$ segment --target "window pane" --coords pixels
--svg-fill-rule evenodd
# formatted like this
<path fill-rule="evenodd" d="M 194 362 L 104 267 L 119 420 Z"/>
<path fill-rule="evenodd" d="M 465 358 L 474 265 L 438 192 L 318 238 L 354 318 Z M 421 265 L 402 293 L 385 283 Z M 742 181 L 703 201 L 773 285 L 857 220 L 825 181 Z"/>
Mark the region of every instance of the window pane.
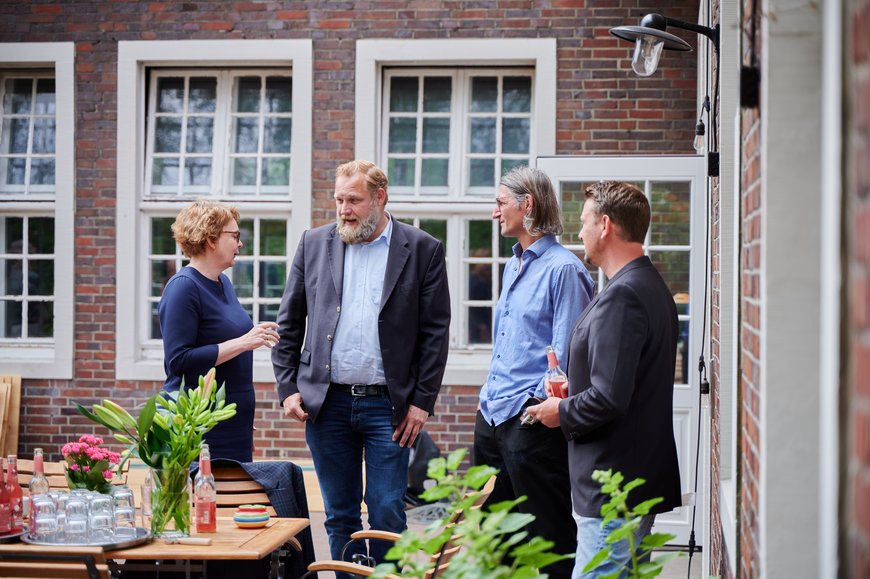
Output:
<path fill-rule="evenodd" d="M 54 253 L 54 218 L 48 217 L 37 218 L 33 217 L 28 220 L 28 232 L 29 248 L 31 253 L 44 254 L 50 254 Z"/>
<path fill-rule="evenodd" d="M 527 118 L 503 118 L 502 152 L 509 154 L 528 154 L 529 150 L 530 134 L 530 120 Z"/>
<path fill-rule="evenodd" d="M 249 261 L 247 262 L 237 262 L 232 269 L 232 282 L 238 297 L 243 298 L 248 298 L 253 297 L 253 263 Z"/>
<path fill-rule="evenodd" d="M 417 122 L 415 118 L 391 118 L 389 132 L 389 153 L 413 153 L 416 151 L 417 127 Z"/>
<path fill-rule="evenodd" d="M 281 304 L 265 304 L 260 306 L 259 311 L 259 322 L 270 321 L 276 321 L 279 308 Z"/>
<path fill-rule="evenodd" d="M 489 118 L 472 118 L 469 145 L 469 152 L 474 153 L 494 153 L 496 144 L 496 123 L 495 119 Z"/>
<path fill-rule="evenodd" d="M 468 228 L 468 238 L 469 256 L 476 257 L 492 257 L 492 220 L 470 220 L 467 222 Z"/>
<path fill-rule="evenodd" d="M 494 161 L 491 159 L 470 159 L 470 175 L 469 184 L 471 187 L 490 186 L 494 186 Z"/>
<path fill-rule="evenodd" d="M 6 141 L 5 143 L 0 143 L 0 152 L 12 154 L 19 154 L 23 155 L 27 153 L 27 147 L 29 132 L 29 120 L 26 118 L 12 118 L 3 120 L 2 133 Z"/>
<path fill-rule="evenodd" d="M 286 255 L 287 221 L 282 220 L 260 220 L 260 247 L 259 251 L 260 255 L 271 256 L 281 256 Z"/>
<path fill-rule="evenodd" d="M 691 182 L 653 182 L 651 189 L 651 216 L 650 235 L 651 245 L 688 245 L 690 241 L 690 206 Z"/>
<path fill-rule="evenodd" d="M 241 77 L 236 79 L 237 87 L 236 93 L 237 101 L 237 105 L 235 109 L 238 112 L 248 112 L 252 113 L 259 112 L 260 108 L 260 93 L 261 79 L 258 77 Z"/>
<path fill-rule="evenodd" d="M 208 186 L 211 182 L 211 162 L 210 158 L 187 158 L 185 162 L 185 185 L 197 185 Z"/>
<path fill-rule="evenodd" d="M 448 175 L 449 163 L 447 159 L 423 159 L 422 166 L 421 184 L 425 187 L 446 187 L 448 183 Z"/>
<path fill-rule="evenodd" d="M 449 153 L 450 128 L 450 119 L 446 118 L 425 118 L 423 121 L 423 153 Z"/>
<path fill-rule="evenodd" d="M 26 160 L 20 158 L 18 159 L 8 159 L 7 162 L 6 172 L 7 176 L 6 183 L 8 185 L 23 185 L 24 183 L 26 166 Z"/>
<path fill-rule="evenodd" d="M 427 77 L 424 81 L 423 110 L 426 112 L 450 112 L 451 108 L 451 85 L 452 79 L 449 77 Z"/>
<path fill-rule="evenodd" d="M 472 80 L 472 89 L 471 112 L 493 112 L 497 111 L 498 92 L 498 81 L 497 77 L 474 77 Z"/>
<path fill-rule="evenodd" d="M 503 175 L 509 171 L 513 168 L 517 166 L 524 165 L 528 165 L 528 160 L 524 159 L 502 159 L 501 166 L 501 175 Z"/>
<path fill-rule="evenodd" d="M 151 305 L 150 310 L 150 337 L 153 339 L 162 339 L 162 334 L 160 328 L 159 322 L 158 307 L 158 302 L 154 301 Z"/>
<path fill-rule="evenodd" d="M 190 79 L 189 89 L 189 93 L 188 111 L 192 113 L 208 113 L 215 112 L 216 108 L 217 92 L 217 79 L 213 77 L 209 77 L 199 78 L 195 77 Z"/>
<path fill-rule="evenodd" d="M 43 338 L 49 338 L 53 336 L 53 302 L 31 302 L 28 302 L 28 337 Z"/>
<path fill-rule="evenodd" d="M 154 152 L 159 153 L 178 153 L 181 149 L 181 117 L 174 117 L 166 116 L 157 119 L 155 127 L 155 139 Z"/>
<path fill-rule="evenodd" d="M 173 186 L 177 186 L 179 177 L 179 170 L 178 159 L 170 158 L 154 158 L 152 174 L 152 182 L 154 185 Z"/>
<path fill-rule="evenodd" d="M 447 224 L 446 220 L 432 219 L 421 219 L 419 227 L 422 230 L 428 233 L 443 243 L 446 251 L 447 245 Z"/>
<path fill-rule="evenodd" d="M 0 224 L 3 224 L 2 230 L 4 231 L 3 244 L 0 248 L 0 252 L 18 254 L 23 253 L 23 242 L 24 220 L 20 217 L 8 217 L 4 218 L 0 218 Z"/>
<path fill-rule="evenodd" d="M 22 320 L 22 303 L 9 300 L 0 300 L 0 306 L 4 310 L 3 338 L 18 338 L 22 337 L 22 331 L 23 327 Z"/>
<path fill-rule="evenodd" d="M 531 77 L 505 77 L 503 80 L 503 112 L 530 112 L 531 90 Z"/>
<path fill-rule="evenodd" d="M 388 176 L 390 185 L 395 186 L 403 186 L 412 187 L 414 184 L 415 172 L 414 159 L 398 159 L 392 158 L 388 160 Z"/>
<path fill-rule="evenodd" d="M 492 307 L 483 307 L 476 306 L 468 308 L 468 344 L 492 344 Z"/>
<path fill-rule="evenodd" d="M 238 158 L 234 160 L 234 168 L 233 185 L 252 186 L 256 185 L 256 159 L 250 158 Z"/>
<path fill-rule="evenodd" d="M 35 114 L 40 115 L 49 115 L 54 116 L 56 111 L 55 83 L 55 79 L 51 78 L 41 78 L 37 80 L 37 86 L 36 101 L 34 109 Z"/>
<path fill-rule="evenodd" d="M 653 264 L 657 269 L 668 286 L 672 295 L 676 295 L 682 293 L 688 293 L 689 288 L 690 260 L 690 254 L 688 249 L 685 251 L 650 251 L 649 256 Z"/>
<path fill-rule="evenodd" d="M 255 245 L 254 240 L 254 219 L 242 219 L 241 223 L 239 223 L 239 227 L 241 235 L 240 238 L 243 243 L 242 247 L 239 251 L 240 255 L 245 256 L 252 256 Z"/>
<path fill-rule="evenodd" d="M 260 264 L 260 297 L 267 298 L 278 298 L 282 297 L 286 281 L 286 262 L 264 262 Z"/>
<path fill-rule="evenodd" d="M 275 113 L 288 113 L 292 112 L 292 79 L 289 77 L 279 77 L 273 76 L 266 79 L 266 97 L 265 108 L 266 112 Z"/>
<path fill-rule="evenodd" d="M 214 117 L 188 117 L 187 122 L 186 151 L 189 153 L 200 153 L 209 154 L 213 152 L 214 132 Z"/>
<path fill-rule="evenodd" d="M 390 112 L 413 112 L 417 111 L 418 94 L 418 77 L 392 77 L 390 84 Z"/>
<path fill-rule="evenodd" d="M 506 257 L 510 257 L 514 256 L 512 248 L 516 242 L 516 238 L 512 238 L 504 237 L 499 235 L 499 257 L 505 258 Z"/>
<path fill-rule="evenodd" d="M 258 153 L 258 138 L 259 134 L 258 127 L 259 122 L 257 118 L 241 117 L 235 119 L 236 128 L 234 133 L 235 139 L 234 153 Z"/>
<path fill-rule="evenodd" d="M 5 86 L 4 103 L 3 109 L 5 114 L 29 114 L 31 109 L 32 91 L 33 85 L 31 79 L 7 79 Z"/>
<path fill-rule="evenodd" d="M 263 160 L 262 165 L 262 170 L 261 181 L 264 186 L 280 186 L 284 188 L 286 193 L 289 187 L 290 175 L 290 159 L 284 158 L 268 158 Z"/>
<path fill-rule="evenodd" d="M 0 259 L 0 266 L 2 266 L 2 271 L 4 275 L 4 279 L 0 281 L 0 295 L 6 295 L 21 296 L 24 292 L 23 279 L 24 281 L 24 260 L 16 258 L 8 259 Z"/>
<path fill-rule="evenodd" d="M 489 300 L 493 299 L 492 292 L 491 276 L 493 267 L 493 263 L 472 263 L 467 265 L 467 274 L 469 282 L 467 299 L 478 301 Z"/>
<path fill-rule="evenodd" d="M 264 137 L 264 152 L 269 153 L 290 153 L 291 149 L 291 128 L 292 120 L 289 118 L 265 118 Z"/>
<path fill-rule="evenodd" d="M 28 294 L 35 296 L 51 296 L 54 292 L 54 261 L 50 259 L 34 259 L 28 261 Z"/>
<path fill-rule="evenodd" d="M 34 130 L 32 152 L 36 154 L 53 154 L 55 151 L 55 121 L 52 117 L 51 119 L 36 119 L 34 122 Z"/>
<path fill-rule="evenodd" d="M 33 159 L 31 163 L 31 167 L 30 184 L 43 185 L 53 185 L 55 182 L 55 163 L 54 159 Z"/>
<path fill-rule="evenodd" d="M 171 230 L 171 226 L 174 222 L 174 218 L 153 218 L 151 221 L 151 253 L 157 255 L 174 255 L 176 252 L 176 244 Z"/>
<path fill-rule="evenodd" d="M 173 258 L 172 260 L 156 260 L 152 261 L 151 272 L 151 282 L 150 295 L 153 297 L 161 297 L 165 285 L 176 272 L 176 262 Z"/>
<path fill-rule="evenodd" d="M 158 83 L 157 112 L 162 113 L 181 113 L 183 110 L 184 86 L 184 78 L 164 77 L 159 79 Z"/>

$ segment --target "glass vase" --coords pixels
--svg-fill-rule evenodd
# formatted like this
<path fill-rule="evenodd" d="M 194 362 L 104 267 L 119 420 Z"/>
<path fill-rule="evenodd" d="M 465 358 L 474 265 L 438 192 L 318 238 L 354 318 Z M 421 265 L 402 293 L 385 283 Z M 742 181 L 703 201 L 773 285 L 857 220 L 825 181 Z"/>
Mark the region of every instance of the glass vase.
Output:
<path fill-rule="evenodd" d="M 151 532 L 154 537 L 169 538 L 185 537 L 190 535 L 191 525 L 190 511 L 191 499 L 191 493 L 189 469 L 185 468 L 174 468 L 152 469 L 151 474 L 152 483 L 151 492 Z"/>

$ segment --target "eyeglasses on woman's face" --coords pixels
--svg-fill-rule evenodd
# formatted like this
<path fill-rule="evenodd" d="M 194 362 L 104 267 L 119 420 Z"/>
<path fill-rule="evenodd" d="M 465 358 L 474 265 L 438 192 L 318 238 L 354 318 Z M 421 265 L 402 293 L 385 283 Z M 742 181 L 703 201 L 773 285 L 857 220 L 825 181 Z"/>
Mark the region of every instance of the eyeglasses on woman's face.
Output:
<path fill-rule="evenodd" d="M 224 234 L 222 233 L 230 234 L 238 244 L 239 240 L 240 241 L 241 232 L 238 230 L 234 231 L 224 230 L 220 233 Z"/>

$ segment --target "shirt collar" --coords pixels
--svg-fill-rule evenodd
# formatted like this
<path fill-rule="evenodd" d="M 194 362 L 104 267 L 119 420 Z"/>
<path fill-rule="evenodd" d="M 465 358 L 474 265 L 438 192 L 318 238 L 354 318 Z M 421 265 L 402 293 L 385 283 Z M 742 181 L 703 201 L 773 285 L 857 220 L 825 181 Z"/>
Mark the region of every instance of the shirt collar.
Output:
<path fill-rule="evenodd" d="M 545 253 L 549 248 L 556 244 L 556 239 L 554 235 L 550 234 L 546 234 L 537 240 L 526 249 L 525 252 L 530 252 L 537 257 L 539 257 Z M 514 255 L 519 258 L 524 254 L 522 247 L 518 241 L 512 248 Z"/>

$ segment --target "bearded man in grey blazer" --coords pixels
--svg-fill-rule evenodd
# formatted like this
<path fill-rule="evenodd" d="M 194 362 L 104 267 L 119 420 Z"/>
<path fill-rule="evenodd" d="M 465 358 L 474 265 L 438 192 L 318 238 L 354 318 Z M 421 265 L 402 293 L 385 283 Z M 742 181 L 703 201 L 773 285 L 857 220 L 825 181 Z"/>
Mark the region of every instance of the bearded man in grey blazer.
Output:
<path fill-rule="evenodd" d="M 407 484 L 409 450 L 434 409 L 446 363 L 450 310 L 443 244 L 426 233 L 392 218 L 385 210 L 388 180 L 383 171 L 371 162 L 358 160 L 337 167 L 335 185 L 336 223 L 306 231 L 298 245 L 277 318 L 280 340 L 271 351 L 278 392 L 286 416 L 306 423 L 306 439 L 312 454 L 324 501 L 331 556 L 338 559 L 351 534 L 361 528 L 361 500 L 366 500 L 370 527 L 400 533 L 406 526 L 403 497 Z M 370 546 L 370 555 L 380 562 L 389 545 L 376 541 Z M 365 545 L 353 543 L 345 557 L 364 553 Z M 366 484 L 363 498 L 362 469 L 365 456 Z"/>
<path fill-rule="evenodd" d="M 672 423 L 674 378 L 679 324 L 674 301 L 668 287 L 642 249 L 650 221 L 650 205 L 644 194 L 631 184 L 610 181 L 596 183 L 587 188 L 580 235 L 585 248 L 587 261 L 601 268 L 610 281 L 589 304 L 575 326 L 570 343 L 567 370 L 569 384 L 568 399 L 550 398 L 526 411 L 549 427 L 560 427 L 568 442 L 573 511 L 578 530 L 578 547 L 573 578 L 588 578 L 616 572 L 620 567 L 610 561 L 585 575 L 581 570 L 604 544 L 604 538 L 623 521 L 615 520 L 602 527 L 601 508 L 608 498 L 600 492 L 600 485 L 590 478 L 595 469 L 620 471 L 628 482 L 640 476 L 647 482 L 631 491 L 628 502 L 632 506 L 657 496 L 664 499 L 642 520 L 637 535 L 637 545 L 650 530 L 656 515 L 681 506 L 680 476 Z M 630 558 L 625 540 L 611 546 L 612 558 L 624 565 Z"/>

